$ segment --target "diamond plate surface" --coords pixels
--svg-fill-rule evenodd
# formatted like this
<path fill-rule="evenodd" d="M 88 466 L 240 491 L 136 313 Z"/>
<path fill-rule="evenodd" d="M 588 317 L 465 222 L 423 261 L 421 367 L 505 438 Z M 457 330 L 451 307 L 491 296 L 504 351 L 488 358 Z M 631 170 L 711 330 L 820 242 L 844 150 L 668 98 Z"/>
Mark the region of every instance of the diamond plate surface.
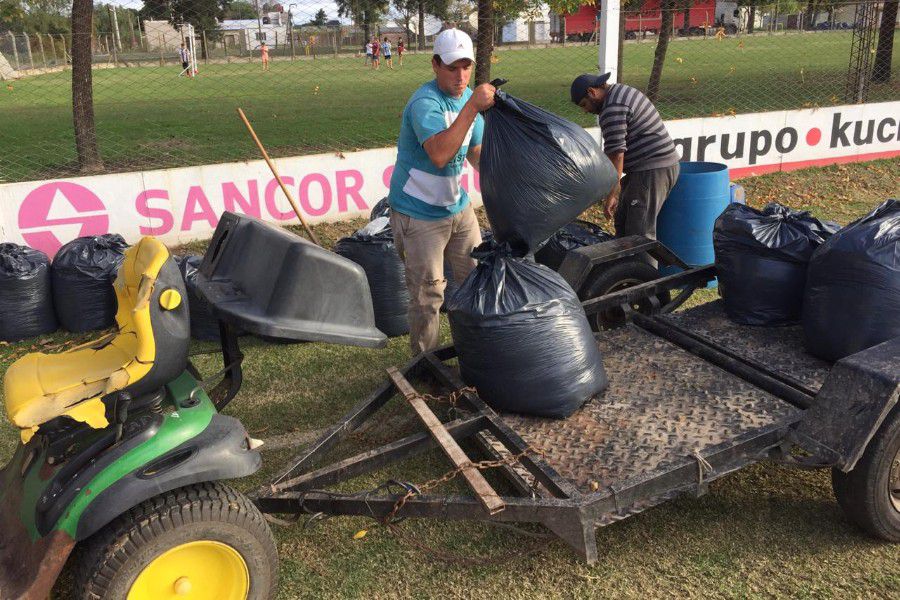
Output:
<path fill-rule="evenodd" d="M 592 400 L 568 419 L 556 420 L 508 414 L 502 416 L 532 447 L 541 451 L 549 464 L 584 492 L 618 485 L 633 477 L 694 462 L 692 455 L 747 433 L 781 423 L 799 412 L 794 407 L 661 339 L 630 325 L 617 330 L 603 332 L 598 340 L 611 385 L 604 394 Z"/>
<path fill-rule="evenodd" d="M 816 393 L 821 387 L 830 369 L 830 364 L 805 353 L 801 326 L 775 327 L 746 326 L 733 323 L 726 315 L 723 302 L 719 300 L 661 317 L 728 350 L 738 356 L 755 361 L 794 380 Z"/>

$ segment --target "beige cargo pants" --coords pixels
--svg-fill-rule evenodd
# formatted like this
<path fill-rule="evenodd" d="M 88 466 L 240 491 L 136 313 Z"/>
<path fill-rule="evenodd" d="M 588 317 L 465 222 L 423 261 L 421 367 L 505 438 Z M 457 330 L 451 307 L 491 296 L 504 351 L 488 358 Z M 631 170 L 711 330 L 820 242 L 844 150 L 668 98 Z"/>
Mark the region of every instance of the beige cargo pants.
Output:
<path fill-rule="evenodd" d="M 469 253 L 482 241 L 479 226 L 471 204 L 458 214 L 443 219 L 431 221 L 416 219 L 395 211 L 391 212 L 390 221 L 396 248 L 405 265 L 406 281 L 410 297 L 409 311 L 410 337 L 410 347 L 414 355 L 436 348 L 439 344 L 439 312 L 447 282 L 444 271 L 445 257 L 450 266 L 455 282 L 461 283 L 477 264 Z"/>

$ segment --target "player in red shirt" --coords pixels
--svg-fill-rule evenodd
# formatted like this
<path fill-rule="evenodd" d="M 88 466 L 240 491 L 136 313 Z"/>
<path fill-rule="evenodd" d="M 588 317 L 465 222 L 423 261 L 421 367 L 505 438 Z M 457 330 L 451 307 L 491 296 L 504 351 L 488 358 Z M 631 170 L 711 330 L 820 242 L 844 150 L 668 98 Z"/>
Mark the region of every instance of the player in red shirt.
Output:
<path fill-rule="evenodd" d="M 371 43 L 372 51 L 373 69 L 378 70 L 380 65 L 380 60 L 381 48 L 379 43 L 377 37 L 373 38 Z"/>

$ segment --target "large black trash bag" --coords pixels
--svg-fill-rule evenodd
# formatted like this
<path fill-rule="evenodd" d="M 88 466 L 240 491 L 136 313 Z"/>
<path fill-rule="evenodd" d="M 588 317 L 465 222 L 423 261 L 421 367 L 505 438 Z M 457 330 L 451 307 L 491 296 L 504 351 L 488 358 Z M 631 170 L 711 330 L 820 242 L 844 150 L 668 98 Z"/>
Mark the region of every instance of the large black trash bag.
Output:
<path fill-rule="evenodd" d="M 405 278 L 405 268 L 394 244 L 392 231 L 385 217 L 371 221 L 370 225 L 338 241 L 334 249 L 336 253 L 360 265 L 366 273 L 372 296 L 376 328 L 389 337 L 393 337 L 405 334 L 409 332 L 408 309 L 410 300 Z"/>
<path fill-rule="evenodd" d="M 128 246 L 122 236 L 115 234 L 79 237 L 64 245 L 54 257 L 51 268 L 54 304 L 57 316 L 62 327 L 70 332 L 78 332 L 106 328 L 114 324 L 117 303 L 112 284 L 123 261 L 125 251 Z"/>
<path fill-rule="evenodd" d="M 220 341 L 220 332 L 218 319 L 214 315 L 208 302 L 197 294 L 196 287 L 196 280 L 198 271 L 203 259 L 202 256 L 189 255 L 175 258 L 186 286 L 189 311 L 191 337 L 197 340 L 206 341 Z"/>
<path fill-rule="evenodd" d="M 55 331 L 57 327 L 57 320 L 54 312 L 51 286 L 50 261 L 46 254 L 37 250 L 11 243 L 1 243 L 0 248 L 0 341 L 15 341 Z"/>
<path fill-rule="evenodd" d="M 369 221 L 373 221 L 380 217 L 390 217 L 391 210 L 388 197 L 384 197 L 374 205 L 370 213 Z"/>
<path fill-rule="evenodd" d="M 465 382 L 476 387 L 481 398 L 497 410 L 564 419 L 592 397 L 604 391 L 608 384 L 599 349 L 593 337 L 586 316 L 574 291 L 556 272 L 527 258 L 514 257 L 508 245 L 483 244 L 472 254 L 479 259 L 479 264 L 460 287 L 448 306 L 450 326 L 458 354 L 461 374 Z"/>
<path fill-rule="evenodd" d="M 480 174 L 482 197 L 492 229 L 498 241 L 509 243 L 518 255 L 533 253 L 541 244 L 562 227 L 576 218 L 588 207 L 607 196 L 617 180 L 616 170 L 589 133 L 580 126 L 498 90 L 495 105 L 485 113 L 485 129 L 480 161 Z"/>
<path fill-rule="evenodd" d="M 823 359 L 835 361 L 900 335 L 900 200 L 888 200 L 872 212 L 837 232 L 814 253 L 809 265 L 804 301 L 802 322 L 806 347 L 809 352 Z"/>
<path fill-rule="evenodd" d="M 793 324 L 800 321 L 807 266 L 814 251 L 840 227 L 836 223 L 819 221 L 807 212 L 793 210 L 776 203 L 769 204 L 761 211 L 745 205 L 731 203 L 716 221 L 713 234 L 716 269 L 726 312 L 731 319 L 739 324 L 772 326 Z"/>
<path fill-rule="evenodd" d="M 549 267 L 554 270 L 558 270 L 568 252 L 580 248 L 612 240 L 614 237 L 599 226 L 587 221 L 578 220 L 566 225 L 556 232 L 535 254 L 535 261 Z"/>

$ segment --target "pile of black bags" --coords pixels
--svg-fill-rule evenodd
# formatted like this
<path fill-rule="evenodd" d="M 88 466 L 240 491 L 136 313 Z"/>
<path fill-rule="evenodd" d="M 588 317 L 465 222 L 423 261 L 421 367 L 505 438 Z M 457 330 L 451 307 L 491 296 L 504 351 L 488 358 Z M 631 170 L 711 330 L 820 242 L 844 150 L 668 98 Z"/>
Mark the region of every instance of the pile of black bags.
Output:
<path fill-rule="evenodd" d="M 494 235 L 498 241 L 508 243 L 515 252 L 524 254 L 535 252 L 541 244 L 562 227 L 575 219 L 587 208 L 606 197 L 617 181 L 617 172 L 590 134 L 580 126 L 498 90 L 495 105 L 485 113 L 485 128 L 480 160 L 481 189 L 484 204 Z"/>
<path fill-rule="evenodd" d="M 80 237 L 64 245 L 54 257 L 51 268 L 53 300 L 59 322 L 64 329 L 75 332 L 106 328 L 114 324 L 117 302 L 112 284 L 116 277 L 128 246 L 122 236 L 115 234 Z"/>
<path fill-rule="evenodd" d="M 811 354 L 827 360 L 835 361 L 900 335 L 900 200 L 888 200 L 867 215 L 838 231 L 815 252 L 810 261 L 805 291 L 802 323 L 806 348 Z"/>
<path fill-rule="evenodd" d="M 37 250 L 11 243 L 1 243 L 0 248 L 0 341 L 15 341 L 52 332 L 57 329 L 57 320 L 54 312 L 51 288 L 50 261 L 46 254 Z"/>
<path fill-rule="evenodd" d="M 586 316 L 574 291 L 556 272 L 527 258 L 513 256 L 508 245 L 499 246 L 490 242 L 482 245 L 474 254 L 480 262 L 450 301 L 448 311 L 453 338 L 458 352 L 461 375 L 467 384 L 475 386 L 481 398 L 497 410 L 560 418 L 570 415 L 587 400 L 605 390 L 608 382 L 598 347 L 592 335 Z"/>
<path fill-rule="evenodd" d="M 733 203 L 729 205 L 716 221 L 713 234 L 716 268 L 726 312 L 733 321 L 747 325 L 786 325 L 796 323 L 800 320 L 808 264 L 815 250 L 838 229 L 838 224 L 820 221 L 806 212 L 796 211 L 775 203 L 769 204 L 761 211 L 745 205 Z"/>
<path fill-rule="evenodd" d="M 408 317 L 409 295 L 405 280 L 405 268 L 394 244 L 393 235 L 386 216 L 381 216 L 372 221 L 369 225 L 353 234 L 338 241 L 334 249 L 336 253 L 360 265 L 366 273 L 372 297 L 376 327 L 390 338 L 408 333 L 409 329 Z"/>
<path fill-rule="evenodd" d="M 218 321 L 214 315 L 209 304 L 196 293 L 196 281 L 198 270 L 203 260 L 202 256 L 189 255 L 175 258 L 186 287 L 189 311 L 191 337 L 198 340 L 207 341 L 220 341 L 220 331 Z"/>
<path fill-rule="evenodd" d="M 599 226 L 587 221 L 578 220 L 566 225 L 556 232 L 535 254 L 535 261 L 549 267 L 554 270 L 558 270 L 568 252 L 574 250 L 612 240 L 614 237 Z"/>
<path fill-rule="evenodd" d="M 604 391 L 608 384 L 600 352 L 576 293 L 555 271 L 534 261 L 531 255 L 548 239 L 596 201 L 606 196 L 616 181 L 616 171 L 589 134 L 579 126 L 498 91 L 495 106 L 486 112 L 484 141 L 481 156 L 481 183 L 483 200 L 495 239 L 483 244 L 472 254 L 480 262 L 449 300 L 447 309 L 463 380 L 477 389 L 479 396 L 497 410 L 558 418 L 566 418 L 592 397 Z"/>
<path fill-rule="evenodd" d="M 389 217 L 391 211 L 388 197 L 384 197 L 375 204 L 371 210 L 369 220 L 372 221 L 380 217 Z"/>

